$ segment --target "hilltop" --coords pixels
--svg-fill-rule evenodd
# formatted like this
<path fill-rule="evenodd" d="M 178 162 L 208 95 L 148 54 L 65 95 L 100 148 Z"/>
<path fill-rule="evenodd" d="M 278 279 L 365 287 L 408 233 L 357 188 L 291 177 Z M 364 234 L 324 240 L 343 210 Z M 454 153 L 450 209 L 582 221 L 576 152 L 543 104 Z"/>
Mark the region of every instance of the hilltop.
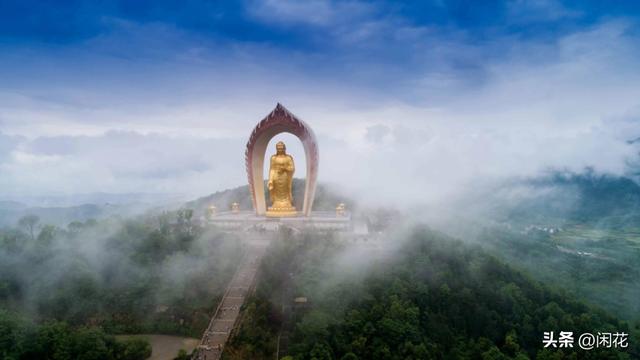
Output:
<path fill-rule="evenodd" d="M 215 205 L 219 211 L 228 211 L 232 203 L 237 202 L 242 210 L 249 210 L 253 208 L 248 185 L 238 187 L 222 191 L 187 202 L 184 206 L 194 210 L 198 213 L 204 213 L 207 207 L 211 205 Z M 330 189 L 326 184 L 318 184 L 316 190 L 313 210 L 318 211 L 334 211 L 337 204 L 343 202 L 349 203 L 351 209 L 355 205 L 349 197 L 340 193 L 334 189 Z M 293 191 L 294 205 L 298 209 L 302 209 L 302 203 L 304 196 L 305 179 L 293 178 Z M 268 191 L 265 182 L 265 197 L 268 198 Z"/>

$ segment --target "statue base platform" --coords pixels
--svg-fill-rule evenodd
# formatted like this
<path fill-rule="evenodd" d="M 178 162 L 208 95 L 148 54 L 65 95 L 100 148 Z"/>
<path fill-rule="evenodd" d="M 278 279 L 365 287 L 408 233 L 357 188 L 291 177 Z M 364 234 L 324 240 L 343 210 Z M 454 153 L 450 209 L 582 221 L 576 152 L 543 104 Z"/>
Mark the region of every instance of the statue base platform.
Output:
<path fill-rule="evenodd" d="M 286 208 L 279 207 L 277 208 L 273 207 L 269 207 L 265 215 L 267 217 L 294 217 L 298 215 L 298 214 L 295 207 L 284 207 Z"/>
<path fill-rule="evenodd" d="M 352 226 L 351 215 L 347 212 L 342 216 L 337 216 L 334 211 L 313 211 L 310 216 L 303 216 L 301 212 L 296 212 L 292 215 L 288 216 L 281 216 L 257 215 L 252 211 L 241 211 L 237 213 L 227 212 L 221 212 L 207 219 L 203 219 L 204 224 L 211 225 L 223 230 L 235 231 L 254 230 L 258 230 L 275 231 L 281 226 L 300 229 L 307 228 L 312 228 L 317 230 L 338 231 L 351 231 Z"/>

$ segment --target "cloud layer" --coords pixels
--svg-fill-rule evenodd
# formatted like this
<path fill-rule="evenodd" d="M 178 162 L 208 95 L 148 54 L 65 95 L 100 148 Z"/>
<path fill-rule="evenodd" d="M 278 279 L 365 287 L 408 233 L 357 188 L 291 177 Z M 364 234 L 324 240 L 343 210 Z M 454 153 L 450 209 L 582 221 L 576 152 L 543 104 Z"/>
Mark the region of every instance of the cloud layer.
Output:
<path fill-rule="evenodd" d="M 312 126 L 320 139 L 321 160 L 320 181 L 346 187 L 370 201 L 408 204 L 418 201 L 441 201 L 460 190 L 483 183 L 515 176 L 532 176 L 550 168 L 581 170 L 589 165 L 600 171 L 625 174 L 637 160 L 638 144 L 628 142 L 640 136 L 640 44 L 636 17 L 602 13 L 566 3 L 517 1 L 502 4 L 498 19 L 466 14 L 451 2 L 433 3 L 424 12 L 384 3 L 314 1 L 304 5 L 292 1 L 248 1 L 232 8 L 201 10 L 206 15 L 180 13 L 171 19 L 162 8 L 140 14 L 130 9 L 94 9 L 90 26 L 68 29 L 54 41 L 19 29 L 5 30 L 0 45 L 0 156 L 0 197 L 53 193 L 94 192 L 170 192 L 196 196 L 244 183 L 244 145 L 252 127 L 280 101 Z"/>

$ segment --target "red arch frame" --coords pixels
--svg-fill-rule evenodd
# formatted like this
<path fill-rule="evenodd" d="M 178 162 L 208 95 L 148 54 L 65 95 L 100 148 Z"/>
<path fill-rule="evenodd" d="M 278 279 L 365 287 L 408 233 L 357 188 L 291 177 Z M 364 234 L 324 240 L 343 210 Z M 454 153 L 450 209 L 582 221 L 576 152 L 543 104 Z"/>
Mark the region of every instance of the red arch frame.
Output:
<path fill-rule="evenodd" d="M 257 215 L 266 215 L 266 201 L 264 195 L 264 182 L 263 171 L 265 154 L 268 143 L 276 135 L 283 132 L 290 133 L 298 137 L 302 143 L 304 148 L 306 161 L 306 171 L 305 192 L 302 213 L 305 217 L 310 215 L 315 193 L 318 169 L 319 154 L 315 135 L 309 126 L 290 112 L 278 102 L 274 110 L 258 123 L 252 132 L 248 141 L 245 154 L 245 162 L 249 185 L 254 209 Z"/>

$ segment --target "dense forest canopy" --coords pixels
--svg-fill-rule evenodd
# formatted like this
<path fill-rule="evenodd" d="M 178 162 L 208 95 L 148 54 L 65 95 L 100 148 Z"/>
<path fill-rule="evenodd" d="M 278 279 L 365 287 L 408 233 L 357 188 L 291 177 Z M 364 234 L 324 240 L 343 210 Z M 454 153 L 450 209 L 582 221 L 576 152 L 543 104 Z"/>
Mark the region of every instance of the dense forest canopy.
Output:
<path fill-rule="evenodd" d="M 270 359 L 275 352 L 274 339 L 283 333 L 289 334 L 288 354 L 294 359 L 511 359 L 601 358 L 624 359 L 640 356 L 636 349 L 600 349 L 586 352 L 577 348 L 554 350 L 542 348 L 543 331 L 572 331 L 577 334 L 587 332 L 622 331 L 633 334 L 630 343 L 638 342 L 638 329 L 597 308 L 586 305 L 574 297 L 544 285 L 515 270 L 477 246 L 468 245 L 420 226 L 406 234 L 396 234 L 393 239 L 402 244 L 397 250 L 370 251 L 367 272 L 356 271 L 347 263 L 335 263 L 335 255 L 345 251 L 345 244 L 324 236 L 320 242 L 317 235 L 289 236 L 274 244 L 263 264 L 263 279 L 255 297 L 247 308 L 249 314 L 227 353 L 227 359 Z M 307 297 L 310 306 L 291 305 L 291 295 Z"/>
<path fill-rule="evenodd" d="M 99 328 L 95 327 L 73 327 L 66 323 L 53 320 L 39 325 L 33 324 L 15 314 L 0 310 L 0 357 L 5 360 L 31 359 L 88 360 L 98 359 L 111 360 L 143 360 L 148 358 L 152 353 L 150 345 L 146 342 L 141 340 L 135 340 L 119 341 Z"/>
<path fill-rule="evenodd" d="M 209 320 L 209 314 L 215 306 L 234 270 L 235 263 L 243 252 L 236 236 L 218 232 L 214 229 L 205 229 L 193 222 L 191 209 L 125 220 L 109 219 L 100 221 L 72 222 L 65 229 L 40 223 L 36 216 L 24 216 L 14 228 L 5 228 L 0 231 L 0 302 L 6 340 L 1 347 L 5 353 L 18 358 L 42 358 L 30 353 L 41 336 L 51 333 L 55 337 L 45 344 L 36 344 L 40 351 L 54 351 L 59 346 L 77 346 L 59 343 L 57 336 L 81 342 L 94 341 L 104 347 L 113 359 L 126 359 L 117 354 L 119 347 L 124 346 L 105 334 L 134 333 L 166 333 L 199 337 Z M 59 359 L 83 358 L 78 353 L 70 352 Z"/>
<path fill-rule="evenodd" d="M 355 240 L 347 234 L 280 229 L 262 261 L 256 293 L 244 303 L 242 319 L 223 355 L 227 359 L 271 359 L 276 355 L 296 359 L 509 359 L 636 358 L 640 320 L 640 245 L 640 227 L 636 219 L 639 186 L 628 179 L 586 174 L 559 174 L 525 183 L 536 196 L 512 201 L 491 214 L 493 222 L 458 221 L 459 227 L 474 228 L 473 234 L 460 241 L 420 224 L 419 218 L 403 224 L 406 214 L 391 208 L 367 208 L 347 199 L 355 219 L 368 225 L 370 236 Z M 244 251 L 243 234 L 223 232 L 199 220 L 208 205 L 248 201 L 247 187 L 239 187 L 187 203 L 183 209 L 128 218 L 114 217 L 74 221 L 63 227 L 48 224 L 32 213 L 0 230 L 0 355 L 8 359 L 142 359 L 148 356 L 150 346 L 143 340 L 118 341 L 113 335 L 151 333 L 180 335 L 200 338 Z M 603 332 L 629 332 L 629 349 L 543 349 L 542 336 L 544 331 Z M 320 186 L 317 203 L 326 211 L 346 198 Z M 182 352 L 179 359 L 189 359 L 189 353 Z M 298 192 L 304 183 L 296 181 Z"/>

